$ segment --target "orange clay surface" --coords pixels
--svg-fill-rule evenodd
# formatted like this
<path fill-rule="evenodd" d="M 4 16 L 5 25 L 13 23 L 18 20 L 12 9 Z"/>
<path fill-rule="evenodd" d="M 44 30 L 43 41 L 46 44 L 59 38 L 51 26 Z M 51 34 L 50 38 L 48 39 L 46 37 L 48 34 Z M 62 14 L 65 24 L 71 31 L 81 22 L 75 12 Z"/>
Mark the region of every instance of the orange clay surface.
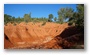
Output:
<path fill-rule="evenodd" d="M 22 49 L 20 48 L 28 48 L 33 49 L 46 48 L 44 49 L 48 48 L 61 49 L 63 48 L 57 44 L 57 40 L 55 40 L 55 37 L 61 34 L 65 29 L 66 28 L 68 28 L 69 27 L 67 23 L 61 24 L 59 24 L 51 22 L 46 22 L 45 26 L 44 24 L 43 26 L 42 23 L 34 23 L 30 22 L 26 24 L 26 23 L 23 22 L 14 26 L 13 24 L 9 23 L 5 26 L 4 27 L 4 47 L 5 49 L 9 48 L 7 49 L 11 48 L 10 49 L 18 48 Z"/>

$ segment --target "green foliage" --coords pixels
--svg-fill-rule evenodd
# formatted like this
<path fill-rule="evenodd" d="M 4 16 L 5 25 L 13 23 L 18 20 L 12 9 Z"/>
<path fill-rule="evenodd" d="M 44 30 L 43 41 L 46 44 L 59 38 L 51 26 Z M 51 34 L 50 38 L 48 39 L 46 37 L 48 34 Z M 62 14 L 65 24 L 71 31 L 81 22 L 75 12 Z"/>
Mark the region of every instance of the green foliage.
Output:
<path fill-rule="evenodd" d="M 73 15 L 73 9 L 71 8 L 65 7 L 67 8 L 61 8 L 58 12 L 58 21 L 61 23 L 63 23 L 65 19 L 69 18 L 70 19 Z"/>
<path fill-rule="evenodd" d="M 84 27 L 84 4 L 78 4 L 77 7 L 77 12 L 75 12 L 74 11 L 73 16 L 70 20 L 69 18 L 69 23 L 75 23 L 76 26 L 80 27 Z"/>
<path fill-rule="evenodd" d="M 49 14 L 49 21 L 52 22 L 53 14 Z"/>
<path fill-rule="evenodd" d="M 54 19 L 55 23 L 57 20 L 56 16 Z"/>
<path fill-rule="evenodd" d="M 61 8 L 58 12 L 58 21 L 59 23 L 63 23 L 65 19 L 70 19 L 68 21 L 69 25 L 75 24 L 77 26 L 82 27 L 80 26 L 84 27 L 84 4 L 78 4 L 77 7 L 77 11 L 75 13 L 72 8 L 66 8 L 68 7 L 64 8 Z"/>
<path fill-rule="evenodd" d="M 84 26 L 84 4 L 79 4 L 78 6 L 77 4 L 77 9 L 78 11 L 76 15 L 78 18 L 76 20 L 78 21 L 75 22 L 77 26 Z"/>
<path fill-rule="evenodd" d="M 4 24 L 8 24 L 6 23 L 13 21 L 14 19 L 15 18 L 9 15 L 5 14 L 4 15 Z"/>
<path fill-rule="evenodd" d="M 31 18 L 31 21 L 34 22 L 47 22 L 48 20 L 48 18 L 42 17 L 40 18 Z"/>
<path fill-rule="evenodd" d="M 69 19 L 73 17 L 73 14 L 74 12 L 72 8 L 67 8 L 69 7 L 65 8 L 66 12 L 65 14 L 65 18 L 69 18 Z"/>
<path fill-rule="evenodd" d="M 61 8 L 58 12 L 58 21 L 62 24 L 65 17 L 65 8 Z"/>
<path fill-rule="evenodd" d="M 71 24 L 75 23 L 75 27 L 76 26 L 83 30 L 84 28 L 84 4 L 78 4 L 77 7 L 77 12 L 75 12 L 73 13 L 73 17 L 69 19 L 69 24 Z"/>
<path fill-rule="evenodd" d="M 26 23 L 29 22 L 31 17 L 30 14 L 25 14 L 24 16 L 24 20 Z"/>
<path fill-rule="evenodd" d="M 11 23 L 15 23 L 15 22 L 19 23 L 23 21 L 23 18 L 17 17 L 19 18 L 16 18 L 6 14 L 4 14 L 4 23 L 5 25 L 10 22 Z"/>
<path fill-rule="evenodd" d="M 67 24 L 71 26 L 73 23 L 73 21 L 71 21 Z"/>

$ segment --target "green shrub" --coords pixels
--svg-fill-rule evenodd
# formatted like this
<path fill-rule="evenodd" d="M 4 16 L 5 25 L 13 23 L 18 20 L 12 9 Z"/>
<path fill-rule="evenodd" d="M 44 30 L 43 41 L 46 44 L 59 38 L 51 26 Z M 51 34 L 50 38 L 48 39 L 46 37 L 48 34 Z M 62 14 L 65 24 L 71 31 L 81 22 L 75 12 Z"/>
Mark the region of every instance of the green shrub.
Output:
<path fill-rule="evenodd" d="M 42 26 L 44 26 L 46 23 L 47 22 L 43 22 Z"/>

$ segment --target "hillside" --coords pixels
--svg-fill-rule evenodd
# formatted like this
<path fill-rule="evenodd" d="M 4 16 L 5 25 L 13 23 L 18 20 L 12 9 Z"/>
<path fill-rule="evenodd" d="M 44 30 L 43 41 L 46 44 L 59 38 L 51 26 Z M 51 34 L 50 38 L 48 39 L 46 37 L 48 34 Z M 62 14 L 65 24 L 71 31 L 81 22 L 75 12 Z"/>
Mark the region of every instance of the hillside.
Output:
<path fill-rule="evenodd" d="M 36 23 L 30 22 L 26 24 L 27 23 L 22 22 L 22 23 L 14 25 L 10 23 L 8 23 L 8 24 L 4 26 L 4 48 L 7 49 L 22 49 L 26 48 L 31 49 L 62 49 L 66 48 L 64 49 L 69 48 L 84 48 L 84 35 L 82 31 L 77 28 L 73 26 L 68 26 L 68 23 L 60 24 L 55 23 L 51 22 L 47 22 L 43 25 L 42 25 L 43 23 L 42 22 Z"/>

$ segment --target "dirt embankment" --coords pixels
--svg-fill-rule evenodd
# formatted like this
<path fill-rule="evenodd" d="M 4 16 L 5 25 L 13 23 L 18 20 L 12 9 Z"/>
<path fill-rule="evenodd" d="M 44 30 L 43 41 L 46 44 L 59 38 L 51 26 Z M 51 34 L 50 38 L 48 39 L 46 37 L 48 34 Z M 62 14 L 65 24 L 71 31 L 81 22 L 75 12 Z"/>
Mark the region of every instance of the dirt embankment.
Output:
<path fill-rule="evenodd" d="M 75 28 L 76 29 L 72 29 L 65 31 L 67 27 L 68 29 L 69 27 L 67 23 L 63 24 L 51 23 L 48 22 L 44 25 L 41 24 L 43 23 L 33 23 L 31 22 L 29 23 L 25 24 L 27 23 L 22 23 L 18 24 L 15 26 L 12 24 L 8 24 L 5 26 L 4 27 L 4 48 L 23 48 L 38 49 L 42 49 L 40 48 L 44 49 L 42 48 L 48 49 L 52 49 L 52 48 L 56 49 L 60 49 L 65 48 L 69 45 L 70 48 L 71 44 L 73 45 L 72 42 L 68 41 L 68 38 L 67 37 L 73 36 L 75 34 L 81 33 L 76 31 L 79 31 Z M 79 41 L 74 38 L 77 36 L 73 37 L 76 41 Z"/>

